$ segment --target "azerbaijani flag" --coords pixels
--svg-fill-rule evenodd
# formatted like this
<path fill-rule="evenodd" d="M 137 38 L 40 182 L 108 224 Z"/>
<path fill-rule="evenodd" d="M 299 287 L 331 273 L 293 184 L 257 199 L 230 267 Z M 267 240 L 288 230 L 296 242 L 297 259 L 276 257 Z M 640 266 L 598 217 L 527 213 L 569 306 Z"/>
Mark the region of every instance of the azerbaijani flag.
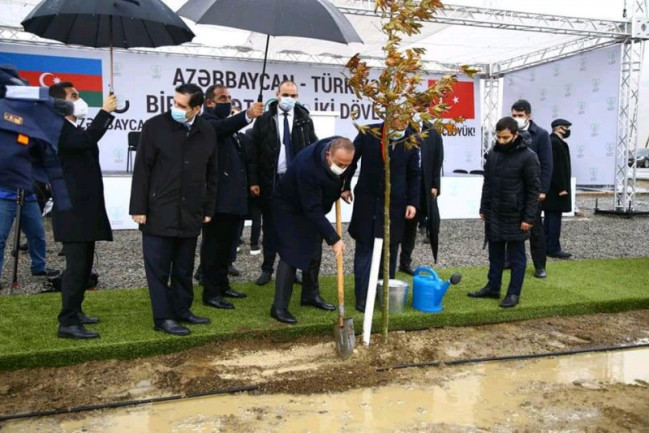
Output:
<path fill-rule="evenodd" d="M 92 107 L 101 107 L 103 100 L 103 90 L 102 63 L 101 59 L 92 59 L 73 57 L 64 57 L 40 55 L 0 52 L 0 64 L 11 64 L 17 67 L 20 77 L 28 81 L 31 86 L 41 86 L 48 87 L 53 84 L 66 81 L 72 82 L 84 100 Z"/>

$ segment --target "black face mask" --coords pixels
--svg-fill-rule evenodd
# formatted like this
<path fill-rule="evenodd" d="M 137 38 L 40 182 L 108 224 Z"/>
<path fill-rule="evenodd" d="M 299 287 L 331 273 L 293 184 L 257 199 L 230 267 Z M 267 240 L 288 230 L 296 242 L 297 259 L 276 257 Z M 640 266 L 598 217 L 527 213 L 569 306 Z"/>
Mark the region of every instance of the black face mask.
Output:
<path fill-rule="evenodd" d="M 571 130 L 564 130 L 563 134 L 563 138 L 569 138 L 571 134 Z"/>
<path fill-rule="evenodd" d="M 213 110 L 216 115 L 222 117 L 227 117 L 230 115 L 231 111 L 231 103 L 218 103 L 214 106 Z"/>

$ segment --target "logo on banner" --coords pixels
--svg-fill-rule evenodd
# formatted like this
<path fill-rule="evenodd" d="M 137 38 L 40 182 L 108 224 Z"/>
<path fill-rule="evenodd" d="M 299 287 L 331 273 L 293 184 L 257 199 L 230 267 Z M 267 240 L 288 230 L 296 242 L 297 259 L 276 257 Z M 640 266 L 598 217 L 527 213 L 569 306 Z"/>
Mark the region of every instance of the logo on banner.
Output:
<path fill-rule="evenodd" d="M 581 144 L 577 146 L 577 157 L 579 158 L 583 158 L 584 156 L 585 146 L 582 144 Z"/>
<path fill-rule="evenodd" d="M 466 151 L 465 154 L 465 162 L 468 163 L 472 163 L 473 160 L 472 153 L 471 151 Z"/>
<path fill-rule="evenodd" d="M 109 209 L 109 213 L 111 217 L 111 223 L 114 224 L 119 224 L 123 222 L 124 211 L 122 207 L 120 206 L 114 206 Z"/>
<path fill-rule="evenodd" d="M 565 92 L 565 97 L 569 97 L 572 95 L 573 85 L 571 84 L 567 84 L 564 86 Z"/>
<path fill-rule="evenodd" d="M 595 137 L 599 135 L 599 132 L 600 126 L 599 122 L 592 122 L 591 125 L 591 136 Z"/>
<path fill-rule="evenodd" d="M 530 82 L 534 82 L 536 79 L 536 71 L 532 71 L 530 72 L 530 76 L 529 80 Z"/>
<path fill-rule="evenodd" d="M 609 52 L 609 59 L 608 63 L 609 65 L 613 65 L 616 64 L 618 55 L 619 55 L 617 51 L 615 50 L 613 50 Z"/>
<path fill-rule="evenodd" d="M 580 71 L 586 71 L 587 67 L 587 58 L 582 56 L 579 60 L 580 67 Z"/>
<path fill-rule="evenodd" d="M 122 149 L 114 149 L 113 153 L 114 161 L 115 163 L 119 163 L 123 162 L 123 159 L 124 153 Z"/>
<path fill-rule="evenodd" d="M 615 97 L 608 97 L 606 101 L 607 103 L 607 111 L 614 111 L 615 109 L 615 105 L 616 101 Z"/>
<path fill-rule="evenodd" d="M 597 78 L 596 78 L 592 80 L 593 88 L 593 92 L 599 92 L 600 90 L 601 79 Z"/>
<path fill-rule="evenodd" d="M 152 78 L 156 79 L 160 79 L 161 77 L 162 67 L 159 65 L 151 65 Z"/>
<path fill-rule="evenodd" d="M 614 155 L 615 148 L 614 143 L 609 142 L 609 143 L 606 144 L 606 156 L 608 156 L 609 157 Z"/>
<path fill-rule="evenodd" d="M 103 102 L 103 88 L 102 63 L 101 59 L 51 56 L 1 52 L 0 57 L 0 64 L 10 64 L 15 65 L 21 78 L 25 79 L 31 86 L 46 87 L 62 82 L 72 82 L 84 100 L 92 107 L 101 107 Z"/>
<path fill-rule="evenodd" d="M 557 118 L 559 115 L 560 106 L 558 105 L 553 105 L 552 108 L 552 116 L 553 118 Z"/>
<path fill-rule="evenodd" d="M 547 97 L 547 90 L 546 88 L 542 88 L 541 90 L 540 88 L 540 99 L 541 101 L 545 101 Z"/>
<path fill-rule="evenodd" d="M 561 67 L 559 63 L 555 63 L 553 66 L 553 75 L 556 77 L 560 76 L 561 68 Z"/>
<path fill-rule="evenodd" d="M 508 77 L 507 82 L 508 80 L 508 87 L 513 87 L 514 85 L 514 79 L 512 77 Z"/>
<path fill-rule="evenodd" d="M 118 62 L 113 64 L 113 75 L 116 76 L 121 76 L 122 74 L 123 68 L 123 64 Z"/>
<path fill-rule="evenodd" d="M 581 115 L 585 114 L 585 110 L 586 104 L 584 101 L 579 101 L 578 104 L 578 114 Z"/>
<path fill-rule="evenodd" d="M 598 168 L 594 167 L 591 167 L 589 170 L 590 177 L 590 181 L 597 181 L 598 179 L 598 172 L 599 172 Z"/>
<path fill-rule="evenodd" d="M 449 119 L 460 117 L 467 119 L 475 119 L 474 81 L 459 81 L 453 84 L 452 89 L 446 96 L 442 98 L 440 102 L 444 102 L 450 109 L 442 114 L 442 118 Z M 428 84 L 430 88 L 435 84 L 437 80 L 429 80 Z"/>

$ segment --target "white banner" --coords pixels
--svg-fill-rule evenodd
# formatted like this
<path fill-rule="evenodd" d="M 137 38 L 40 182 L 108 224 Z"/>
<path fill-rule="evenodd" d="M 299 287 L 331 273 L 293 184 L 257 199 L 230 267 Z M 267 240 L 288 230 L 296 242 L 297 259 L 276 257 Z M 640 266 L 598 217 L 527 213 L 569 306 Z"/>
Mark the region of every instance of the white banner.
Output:
<path fill-rule="evenodd" d="M 224 84 L 231 90 L 234 106 L 246 108 L 257 99 L 260 86 L 261 63 L 257 62 L 188 57 L 177 55 L 132 53 L 120 51 L 114 54 L 114 71 L 115 91 L 121 103 L 128 101 L 128 112 L 118 114 L 110 130 L 100 143 L 102 170 L 114 172 L 126 171 L 127 132 L 140 130 L 145 120 L 168 109 L 173 100 L 175 86 L 185 83 L 195 83 L 204 89 L 213 84 Z M 91 107 L 88 122 L 94 116 L 101 104 L 102 94 L 108 94 L 109 72 L 108 51 L 102 50 L 0 44 L 0 63 L 16 63 L 20 72 L 33 85 L 48 86 L 57 81 L 73 81 Z M 264 100 L 272 98 L 279 83 L 285 79 L 291 79 L 298 84 L 300 102 L 312 111 L 336 112 L 339 116 L 336 121 L 336 133 L 353 139 L 357 134 L 349 116 L 352 111 L 358 110 L 361 116 L 360 123 L 375 123 L 380 120 L 373 116 L 370 103 L 359 101 L 345 81 L 342 67 L 295 64 L 268 64 L 264 86 Z M 479 169 L 481 164 L 480 156 L 479 89 L 472 80 L 463 94 L 448 103 L 461 105 L 472 114 L 454 137 L 444 137 L 445 151 L 445 172 L 449 173 L 456 169 Z M 439 77 L 426 76 L 424 83 Z M 472 100 L 468 101 L 462 95 L 472 95 Z"/>
<path fill-rule="evenodd" d="M 572 122 L 571 136 L 567 141 L 570 147 L 572 162 L 572 175 L 576 177 L 578 185 L 612 185 L 614 181 L 620 75 L 620 46 L 613 46 L 510 74 L 504 77 L 503 116 L 511 115 L 510 106 L 518 99 L 526 99 L 531 103 L 533 120 L 551 133 L 550 123 L 555 119 L 562 118 Z"/>

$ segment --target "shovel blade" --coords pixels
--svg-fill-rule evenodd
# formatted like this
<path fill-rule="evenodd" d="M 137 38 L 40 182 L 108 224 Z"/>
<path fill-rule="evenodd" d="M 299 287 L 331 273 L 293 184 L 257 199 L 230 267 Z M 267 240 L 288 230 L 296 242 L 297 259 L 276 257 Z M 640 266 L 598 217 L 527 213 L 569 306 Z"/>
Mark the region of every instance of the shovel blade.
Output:
<path fill-rule="evenodd" d="M 334 327 L 335 339 L 337 352 L 342 359 L 346 359 L 351 356 L 355 347 L 355 330 L 353 320 L 352 318 L 344 319 L 342 328 L 338 323 Z"/>

